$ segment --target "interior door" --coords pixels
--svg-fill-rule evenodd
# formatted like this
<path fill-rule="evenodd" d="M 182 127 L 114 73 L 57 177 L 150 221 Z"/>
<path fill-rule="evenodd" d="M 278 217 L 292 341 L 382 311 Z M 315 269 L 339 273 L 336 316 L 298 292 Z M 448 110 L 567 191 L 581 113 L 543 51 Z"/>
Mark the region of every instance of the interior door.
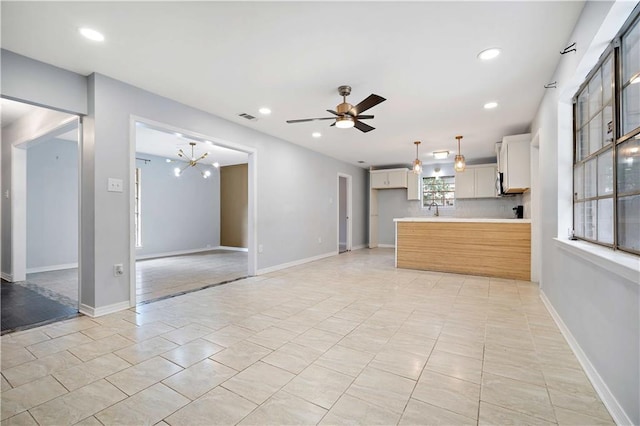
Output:
<path fill-rule="evenodd" d="M 338 210 L 338 224 L 339 230 L 338 237 L 338 249 L 339 253 L 343 253 L 349 250 L 348 243 L 348 219 L 349 221 L 348 212 L 348 179 L 344 176 L 339 176 Z"/>

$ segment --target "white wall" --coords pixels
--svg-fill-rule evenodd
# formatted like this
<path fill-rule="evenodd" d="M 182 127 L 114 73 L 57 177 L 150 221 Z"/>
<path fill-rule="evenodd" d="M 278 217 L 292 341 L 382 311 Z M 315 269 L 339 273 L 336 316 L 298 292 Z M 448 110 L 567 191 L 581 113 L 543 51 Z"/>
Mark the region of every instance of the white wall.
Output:
<path fill-rule="evenodd" d="M 605 257 L 621 260 L 629 257 L 600 247 L 602 254 L 591 258 L 581 246 L 594 247 L 588 244 L 573 244 L 566 241 L 567 229 L 571 226 L 572 206 L 572 116 L 571 99 L 586 76 L 633 9 L 635 2 L 587 2 L 568 44 L 576 41 L 578 52 L 562 56 L 555 74 L 549 81 L 558 81 L 558 89 L 548 90 L 540 106 L 531 128 L 531 133 L 540 132 L 539 169 L 532 172 L 538 174 L 541 227 L 540 231 L 541 273 L 540 283 L 543 299 L 547 300 L 592 382 L 618 424 L 640 424 L 640 276 L 635 258 L 636 271 L 606 261 Z"/>
<path fill-rule="evenodd" d="M 27 272 L 57 269 L 77 266 L 78 258 L 78 142 L 58 139 L 49 139 L 31 146 L 27 150 Z"/>
<path fill-rule="evenodd" d="M 147 162 L 137 160 L 136 165 L 141 171 L 141 203 L 142 247 L 136 249 L 136 256 L 146 256 L 216 247 L 220 245 L 220 189 L 219 170 L 213 167 L 201 167 L 211 171 L 211 176 L 205 180 L 197 170 L 187 169 L 179 178 L 174 175 L 173 169 L 185 165 L 181 162 L 167 163 L 164 158 L 142 153 L 136 153 L 136 157 L 151 160 Z"/>

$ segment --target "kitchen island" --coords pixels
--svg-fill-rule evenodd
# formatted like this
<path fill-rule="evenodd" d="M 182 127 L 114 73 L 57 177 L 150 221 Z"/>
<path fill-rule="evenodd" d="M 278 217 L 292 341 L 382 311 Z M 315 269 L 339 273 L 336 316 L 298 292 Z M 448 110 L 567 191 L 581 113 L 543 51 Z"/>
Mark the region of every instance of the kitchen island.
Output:
<path fill-rule="evenodd" d="M 393 219 L 396 226 L 396 267 L 402 268 L 514 279 L 530 281 L 531 273 L 531 224 L 529 219 L 482 219 L 431 217 Z"/>

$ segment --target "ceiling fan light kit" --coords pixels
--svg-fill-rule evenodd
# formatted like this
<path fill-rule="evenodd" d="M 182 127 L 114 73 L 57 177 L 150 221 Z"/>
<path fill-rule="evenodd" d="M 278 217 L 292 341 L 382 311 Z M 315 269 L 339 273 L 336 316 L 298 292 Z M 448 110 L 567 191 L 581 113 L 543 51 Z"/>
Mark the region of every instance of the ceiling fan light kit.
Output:
<path fill-rule="evenodd" d="M 462 172 L 464 171 L 466 167 L 465 158 L 460 152 L 460 140 L 464 137 L 462 136 L 456 136 L 455 138 L 457 139 L 458 145 L 458 153 L 455 157 L 454 162 L 454 170 L 457 172 Z"/>
<path fill-rule="evenodd" d="M 337 117 L 336 119 L 335 126 L 342 129 L 346 129 L 349 128 L 354 127 L 354 121 L 353 117 L 345 116 L 341 116 L 343 117 Z"/>
<path fill-rule="evenodd" d="M 422 162 L 419 158 L 419 145 L 422 143 L 419 141 L 415 141 L 414 143 L 416 146 L 416 158 L 413 162 L 413 168 L 412 166 L 413 173 L 417 174 L 421 174 L 422 172 Z"/>
<path fill-rule="evenodd" d="M 346 96 L 350 95 L 351 91 L 351 87 L 347 85 L 343 85 L 338 88 L 338 92 L 343 98 L 343 102 L 336 107 L 336 110 L 326 110 L 335 117 L 327 117 L 291 120 L 287 120 L 288 124 L 322 120 L 334 120 L 333 126 L 343 129 L 354 127 L 365 133 L 376 129 L 360 120 L 373 119 L 374 115 L 362 115 L 361 113 L 385 101 L 386 99 L 373 93 L 355 106 L 346 102 Z"/>

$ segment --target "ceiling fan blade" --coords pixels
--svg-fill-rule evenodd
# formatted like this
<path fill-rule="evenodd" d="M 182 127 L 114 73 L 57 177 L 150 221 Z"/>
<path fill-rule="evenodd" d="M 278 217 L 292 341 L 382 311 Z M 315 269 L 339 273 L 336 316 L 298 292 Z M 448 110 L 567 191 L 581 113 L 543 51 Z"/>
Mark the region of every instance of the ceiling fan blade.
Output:
<path fill-rule="evenodd" d="M 375 129 L 374 127 L 368 125 L 357 120 L 355 120 L 354 127 L 361 131 L 365 133 Z"/>
<path fill-rule="evenodd" d="M 333 117 L 325 117 L 323 118 L 317 118 L 303 119 L 291 120 L 287 120 L 286 122 L 291 124 L 294 123 L 306 122 L 322 120 L 335 120 L 335 118 Z"/>
<path fill-rule="evenodd" d="M 349 110 L 349 115 L 356 116 L 365 111 L 373 107 L 386 100 L 386 99 L 380 96 L 375 94 L 371 94 L 371 95 Z"/>
<path fill-rule="evenodd" d="M 357 115 L 359 116 L 355 117 L 357 120 L 368 119 L 373 119 L 374 117 L 374 115 Z"/>
<path fill-rule="evenodd" d="M 329 126 L 332 127 L 336 125 L 335 121 L 334 123 L 333 123 Z"/>
<path fill-rule="evenodd" d="M 333 114 L 337 116 L 341 116 L 341 114 L 340 114 L 335 111 L 327 109 L 326 111 Z"/>

